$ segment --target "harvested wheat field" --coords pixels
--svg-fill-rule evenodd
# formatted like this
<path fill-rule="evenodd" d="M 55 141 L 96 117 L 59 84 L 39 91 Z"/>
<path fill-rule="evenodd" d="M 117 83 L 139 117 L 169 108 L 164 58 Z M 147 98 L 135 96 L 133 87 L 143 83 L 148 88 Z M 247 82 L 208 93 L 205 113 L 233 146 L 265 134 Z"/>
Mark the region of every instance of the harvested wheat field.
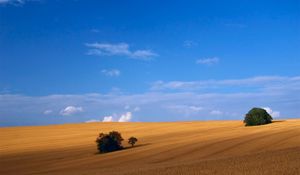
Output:
<path fill-rule="evenodd" d="M 1 167 L 0 174 L 10 174 L 14 175 L 25 174 L 52 174 L 121 175 L 132 174 L 153 175 L 212 174 L 300 174 L 300 120 L 285 120 L 262 126 L 245 127 L 241 121 L 211 121 L 147 123 L 92 123 L 26 127 L 0 128 L 0 163 Z M 113 130 L 120 131 L 125 140 L 132 136 L 139 138 L 136 146 L 132 148 L 124 141 L 123 145 L 129 148 L 124 150 L 105 154 L 97 154 L 95 140 L 99 132 L 107 132 Z"/>

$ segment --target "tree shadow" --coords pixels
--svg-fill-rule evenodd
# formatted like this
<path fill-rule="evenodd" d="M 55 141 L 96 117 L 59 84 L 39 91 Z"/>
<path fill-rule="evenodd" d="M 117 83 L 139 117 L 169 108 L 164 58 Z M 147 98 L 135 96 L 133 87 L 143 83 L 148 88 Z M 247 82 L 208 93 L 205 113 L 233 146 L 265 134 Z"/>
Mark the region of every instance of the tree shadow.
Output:
<path fill-rule="evenodd" d="M 138 144 L 134 146 L 128 146 L 123 148 L 122 150 L 131 149 L 132 149 L 145 146 L 150 145 L 152 144 L 150 143 L 147 143 L 143 144 Z"/>
<path fill-rule="evenodd" d="M 97 152 L 93 153 L 96 155 L 106 155 L 111 153 L 125 151 L 125 150 L 137 148 L 149 145 L 151 145 L 151 143 L 146 143 L 144 144 L 138 144 L 132 147 L 132 146 L 123 147 L 122 149 L 110 152 L 103 153 Z"/>
<path fill-rule="evenodd" d="M 285 122 L 287 120 L 273 120 L 272 123 L 276 123 Z"/>

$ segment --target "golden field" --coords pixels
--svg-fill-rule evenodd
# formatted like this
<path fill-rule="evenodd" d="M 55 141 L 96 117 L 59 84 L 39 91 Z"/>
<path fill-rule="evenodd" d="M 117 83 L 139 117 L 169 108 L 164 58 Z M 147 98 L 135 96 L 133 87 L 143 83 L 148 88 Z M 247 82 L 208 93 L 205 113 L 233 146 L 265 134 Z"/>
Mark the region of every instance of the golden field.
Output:
<path fill-rule="evenodd" d="M 259 174 L 279 174 L 300 174 L 300 119 L 279 121 L 263 126 L 245 127 L 241 121 L 204 121 L 182 122 L 140 123 L 92 123 L 23 127 L 16 127 L 0 128 L 0 174 L 6 175 L 33 174 L 82 174 L 91 175 L 95 174 L 104 175 L 151 175 L 180 175 L 187 174 L 191 175 L 214 174 Z M 114 130 L 121 132 L 124 139 L 134 136 L 139 139 L 136 146 L 131 149 L 125 140 L 123 145 L 129 148 L 120 151 L 104 154 L 97 154 L 95 139 L 99 132 L 107 132 Z"/>

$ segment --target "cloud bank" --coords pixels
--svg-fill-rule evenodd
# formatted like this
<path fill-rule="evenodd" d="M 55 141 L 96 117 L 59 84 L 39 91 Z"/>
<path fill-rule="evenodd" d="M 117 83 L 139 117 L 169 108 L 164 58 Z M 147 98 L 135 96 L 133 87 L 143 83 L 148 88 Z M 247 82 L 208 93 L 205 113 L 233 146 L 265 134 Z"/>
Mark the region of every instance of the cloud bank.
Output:
<path fill-rule="evenodd" d="M 12 94 L 4 94 L 0 95 L 0 126 L 46 124 L 53 123 L 84 122 L 96 116 L 107 116 L 107 114 L 118 114 L 104 120 L 107 121 L 129 121 L 166 121 L 189 120 L 206 120 L 237 119 L 242 120 L 245 114 L 253 107 L 259 106 L 271 108 L 267 110 L 273 117 L 288 118 L 300 117 L 300 113 L 298 109 L 300 105 L 300 77 L 261 76 L 242 79 L 232 79 L 196 81 L 187 84 L 183 81 L 178 85 L 168 82 L 163 82 L 154 90 L 141 93 L 128 94 L 123 92 L 103 94 L 97 93 L 73 95 L 68 94 L 39 96 L 31 96 Z M 235 86 L 234 91 L 229 91 L 223 90 L 230 86 Z M 45 110 L 51 110 L 52 114 L 44 115 Z M 71 116 L 73 117 L 58 117 L 59 115 Z M 138 110 L 138 115 L 134 115 L 131 115 Z M 215 89 L 222 88 L 222 92 Z M 206 90 L 202 91 L 203 87 Z M 69 105 L 76 104 L 76 106 Z"/>

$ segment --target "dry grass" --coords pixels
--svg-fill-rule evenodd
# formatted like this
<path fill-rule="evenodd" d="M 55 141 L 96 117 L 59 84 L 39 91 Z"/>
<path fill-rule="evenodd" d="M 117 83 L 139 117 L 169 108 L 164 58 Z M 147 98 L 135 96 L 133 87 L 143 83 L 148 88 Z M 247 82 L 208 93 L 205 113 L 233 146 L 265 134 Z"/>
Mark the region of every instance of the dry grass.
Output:
<path fill-rule="evenodd" d="M 31 127 L 0 128 L 0 174 L 82 174 L 117 175 L 121 174 L 148 175 L 152 174 L 156 175 L 213 174 L 300 174 L 300 120 L 287 120 L 257 127 L 244 127 L 241 121 L 180 122 L 158 123 L 101 123 L 73 124 Z M 125 139 L 135 135 L 139 140 L 136 147 L 102 155 L 97 154 L 95 139 L 99 132 L 107 132 L 113 130 L 120 131 Z M 126 142 L 123 143 L 128 146 Z"/>

